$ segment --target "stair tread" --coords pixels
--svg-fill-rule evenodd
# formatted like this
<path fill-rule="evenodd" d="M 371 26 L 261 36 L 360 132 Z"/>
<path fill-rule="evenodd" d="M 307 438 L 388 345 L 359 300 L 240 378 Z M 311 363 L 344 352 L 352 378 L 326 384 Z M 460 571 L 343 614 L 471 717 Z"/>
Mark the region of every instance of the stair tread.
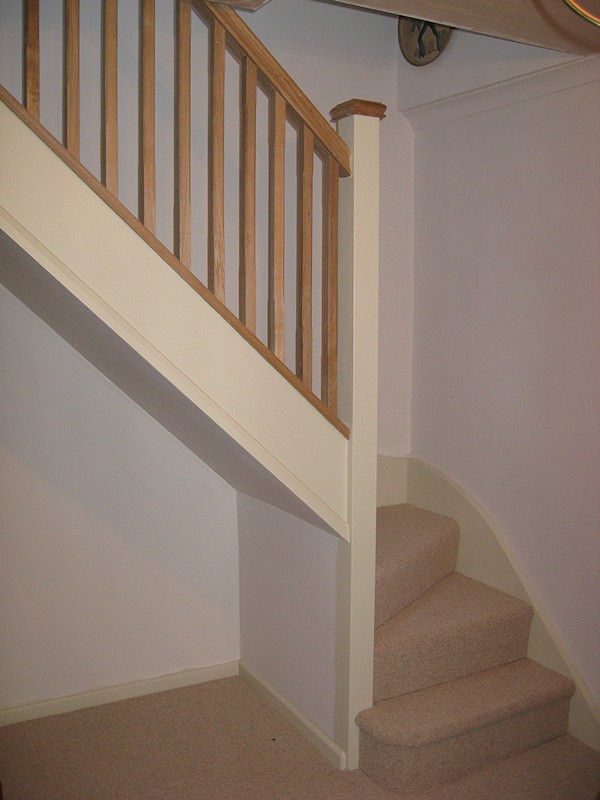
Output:
<path fill-rule="evenodd" d="M 452 519 L 415 507 L 411 503 L 377 508 L 376 569 L 376 628 L 396 612 L 410 603 L 455 569 L 459 534 L 457 523 Z"/>
<path fill-rule="evenodd" d="M 527 603 L 458 573 L 454 573 L 445 578 L 408 606 L 400 611 L 379 627 L 375 633 L 374 693 L 376 701 L 396 695 L 403 694 L 495 667 L 522 658 L 526 655 L 529 629 L 533 611 Z"/>
<path fill-rule="evenodd" d="M 407 800 L 508 800 L 595 800 L 600 786 L 600 754 L 571 736 L 565 735 L 499 763 L 451 782 L 433 787 L 424 792 L 412 793 L 389 792 L 390 799 Z"/>
<path fill-rule="evenodd" d="M 438 538 L 445 533 L 457 531 L 458 526 L 455 520 L 417 507 L 411 504 L 406 503 L 397 505 L 378 507 L 377 512 L 377 550 L 376 561 L 378 567 L 384 566 L 389 560 L 395 558 L 399 552 L 402 558 L 414 551 L 419 551 L 425 539 L 432 536 Z"/>
<path fill-rule="evenodd" d="M 531 618 L 533 610 L 527 603 L 459 573 L 453 573 L 445 578 L 408 606 L 399 612 L 377 629 L 376 638 L 381 640 L 392 634 L 413 638 L 422 638 L 445 632 L 451 629 L 455 632 L 470 626 L 472 622 L 485 618 L 491 621 L 507 614 Z"/>
<path fill-rule="evenodd" d="M 528 659 L 520 660 L 472 675 L 386 700 L 357 714 L 357 723 L 366 733 L 387 743 L 406 747 L 419 747 L 538 707 L 570 697 L 575 689 L 571 680 Z"/>

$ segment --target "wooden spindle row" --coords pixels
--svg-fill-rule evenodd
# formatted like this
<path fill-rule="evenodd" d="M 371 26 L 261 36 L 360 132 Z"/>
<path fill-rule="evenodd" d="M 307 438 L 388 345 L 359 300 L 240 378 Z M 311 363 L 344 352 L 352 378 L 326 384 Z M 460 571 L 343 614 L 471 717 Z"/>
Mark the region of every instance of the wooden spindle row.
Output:
<path fill-rule="evenodd" d="M 207 6 L 200 0 L 176 0 L 174 255 L 187 269 L 191 269 L 191 61 L 192 9 L 199 12 L 209 28 L 208 188 L 207 287 L 219 301 L 225 302 L 225 68 L 227 48 L 231 49 L 241 64 L 239 318 L 251 333 L 256 335 L 256 205 L 257 91 L 259 82 L 269 95 L 268 263 L 268 349 L 283 362 L 285 357 L 284 267 L 286 125 L 289 114 L 298 132 L 297 162 L 298 194 L 297 203 L 296 376 L 312 392 L 313 334 L 313 192 L 315 152 L 323 159 L 322 220 L 322 297 L 321 394 L 323 402 L 335 413 L 336 403 L 337 331 L 337 233 L 339 162 L 330 149 L 331 130 L 326 124 L 313 129 L 315 110 L 305 98 L 296 106 L 298 92 L 257 40 L 243 42 L 237 22 L 228 9 Z M 140 33 L 139 143 L 139 219 L 149 232 L 156 234 L 155 69 L 155 0 L 141 0 Z M 101 181 L 113 195 L 118 196 L 119 179 L 118 136 L 118 0 L 102 0 L 102 88 Z M 80 140 L 80 0 L 65 0 L 63 142 L 70 154 L 79 160 Z M 25 0 L 23 96 L 25 107 L 34 118 L 40 119 L 40 59 L 39 0 Z"/>
<path fill-rule="evenodd" d="M 117 0 L 103 0 L 102 38 L 102 141 L 101 162 L 102 182 L 115 196 L 118 190 L 117 61 Z M 79 159 L 80 141 L 80 15 L 79 0 L 65 0 L 64 51 L 63 141 L 66 148 L 75 158 Z M 25 0 L 24 29 L 24 104 L 29 113 L 39 121 L 40 115 L 40 67 L 39 0 Z"/>

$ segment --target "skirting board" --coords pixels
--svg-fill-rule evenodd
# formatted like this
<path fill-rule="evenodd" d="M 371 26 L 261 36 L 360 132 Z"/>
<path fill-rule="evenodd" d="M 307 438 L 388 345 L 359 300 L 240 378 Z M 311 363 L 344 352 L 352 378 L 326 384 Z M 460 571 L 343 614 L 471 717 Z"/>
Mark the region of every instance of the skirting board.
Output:
<path fill-rule="evenodd" d="M 307 739 L 338 769 L 346 769 L 346 753 L 329 737 L 313 723 L 299 710 L 261 677 L 251 671 L 241 659 L 239 665 L 239 675 L 261 696 L 271 705 Z"/>
<path fill-rule="evenodd" d="M 239 674 L 238 661 L 232 661 L 222 664 L 188 670 L 133 682 L 89 691 L 29 704 L 0 709 L 0 727 L 11 724 L 95 706 L 117 701 L 180 688 Z"/>
<path fill-rule="evenodd" d="M 377 462 L 377 507 L 399 504 L 407 502 L 408 458 L 400 457 L 391 457 L 378 455 Z"/>

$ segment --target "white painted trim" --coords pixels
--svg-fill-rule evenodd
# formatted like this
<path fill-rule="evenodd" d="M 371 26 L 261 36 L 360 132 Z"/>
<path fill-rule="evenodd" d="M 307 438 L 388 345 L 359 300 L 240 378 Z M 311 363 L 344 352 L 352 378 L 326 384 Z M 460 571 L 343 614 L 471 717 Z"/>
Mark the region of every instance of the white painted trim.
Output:
<path fill-rule="evenodd" d="M 348 769 L 356 769 L 359 764 L 359 730 L 354 718 L 360 711 L 372 705 L 374 613 L 377 454 L 377 424 L 379 265 L 379 118 L 354 115 L 338 120 L 338 132 L 350 148 L 352 155 L 352 175 L 340 183 L 339 290 L 339 401 L 340 417 L 350 422 L 351 433 L 348 457 L 348 505 L 347 516 L 350 526 L 350 543 L 341 543 L 338 556 L 335 665 L 336 671 L 335 739 L 346 752 Z"/>
<path fill-rule="evenodd" d="M 384 506 L 393 505 L 407 502 L 408 458 L 401 458 L 378 455 L 377 462 L 377 507 Z"/>
<path fill-rule="evenodd" d="M 262 697 L 271 705 L 326 757 L 329 762 L 339 769 L 346 769 L 346 753 L 328 736 L 263 678 L 251 670 L 244 661 L 240 659 L 239 666 L 239 675 Z"/>
<path fill-rule="evenodd" d="M 483 87 L 402 111 L 415 130 L 446 122 L 479 113 L 526 101 L 531 99 L 600 80 L 600 54 L 571 61 L 511 79 L 502 81 Z"/>
<path fill-rule="evenodd" d="M 118 685 L 107 687 L 24 705 L 0 709 L 0 727 L 11 724 L 82 709 L 184 687 L 219 679 L 239 675 L 239 661 L 232 661 L 217 665 L 192 669 Z"/>
<path fill-rule="evenodd" d="M 457 568 L 460 572 L 528 602 L 534 609 L 528 648 L 528 656 L 546 666 L 570 677 L 576 685 L 576 692 L 571 702 L 569 732 L 593 748 L 600 749 L 600 710 L 544 607 L 537 595 L 506 538 L 488 513 L 469 492 L 439 470 L 413 457 L 408 460 L 408 501 L 431 510 L 455 518 L 461 527 Z"/>

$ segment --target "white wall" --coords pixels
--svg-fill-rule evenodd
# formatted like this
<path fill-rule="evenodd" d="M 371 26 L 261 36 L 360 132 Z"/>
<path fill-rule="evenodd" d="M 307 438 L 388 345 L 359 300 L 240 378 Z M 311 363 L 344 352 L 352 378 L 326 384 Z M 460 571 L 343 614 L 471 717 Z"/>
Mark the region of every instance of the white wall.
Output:
<path fill-rule="evenodd" d="M 0 527 L 0 708 L 17 705 L 238 659 L 239 655 L 238 560 L 235 492 L 0 285 Z"/>
<path fill-rule="evenodd" d="M 600 66 L 597 58 L 493 90 L 473 107 L 445 105 L 445 112 L 416 133 L 416 223 L 413 454 L 446 474 L 477 498 L 506 536 L 549 617 L 596 698 L 600 697 L 600 636 L 597 623 L 600 598 L 600 489 L 600 228 L 598 224 L 600 173 L 597 147 L 600 136 Z"/>
<path fill-rule="evenodd" d="M 240 590 L 241 657 L 249 669 L 283 695 L 313 723 L 330 737 L 334 737 L 336 578 L 337 553 L 340 542 L 335 536 L 250 497 L 238 494 Z"/>

